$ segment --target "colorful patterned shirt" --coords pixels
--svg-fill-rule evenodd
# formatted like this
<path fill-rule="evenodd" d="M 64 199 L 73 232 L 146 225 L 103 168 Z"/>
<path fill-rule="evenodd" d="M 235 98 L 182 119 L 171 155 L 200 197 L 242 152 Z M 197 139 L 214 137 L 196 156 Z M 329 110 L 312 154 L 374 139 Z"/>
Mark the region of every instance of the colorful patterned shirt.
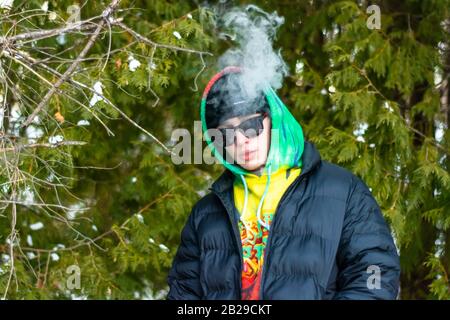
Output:
<path fill-rule="evenodd" d="M 247 209 L 243 217 L 242 214 L 245 198 L 245 194 L 243 182 L 236 177 L 234 184 L 234 196 L 235 206 L 241 214 L 241 220 L 245 220 L 246 227 L 242 221 L 239 221 L 239 226 L 243 252 L 243 259 L 244 263 L 242 273 L 242 300 L 259 300 L 259 295 L 264 257 L 264 251 L 268 238 L 270 226 L 280 199 L 290 184 L 300 175 L 301 168 L 291 168 L 289 169 L 281 169 L 271 174 L 267 193 L 262 205 L 260 217 L 264 224 L 257 220 L 257 209 L 261 198 L 265 190 L 268 176 L 266 175 L 258 176 L 254 174 L 248 174 L 244 176 L 248 187 Z M 264 226 L 267 225 L 269 229 Z"/>

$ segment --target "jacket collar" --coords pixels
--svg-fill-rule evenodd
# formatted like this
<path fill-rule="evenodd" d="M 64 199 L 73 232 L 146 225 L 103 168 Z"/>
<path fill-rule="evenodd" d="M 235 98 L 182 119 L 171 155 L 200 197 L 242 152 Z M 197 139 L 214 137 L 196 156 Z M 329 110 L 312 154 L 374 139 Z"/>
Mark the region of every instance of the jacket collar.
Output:
<path fill-rule="evenodd" d="M 313 143 L 305 140 L 304 145 L 304 150 L 302 156 L 302 169 L 300 177 L 306 174 L 316 168 L 320 164 L 321 160 L 320 154 L 317 149 Z M 216 181 L 212 185 L 210 189 L 217 193 L 222 193 L 227 191 L 232 187 L 234 179 L 234 174 L 230 170 L 226 169 Z"/>

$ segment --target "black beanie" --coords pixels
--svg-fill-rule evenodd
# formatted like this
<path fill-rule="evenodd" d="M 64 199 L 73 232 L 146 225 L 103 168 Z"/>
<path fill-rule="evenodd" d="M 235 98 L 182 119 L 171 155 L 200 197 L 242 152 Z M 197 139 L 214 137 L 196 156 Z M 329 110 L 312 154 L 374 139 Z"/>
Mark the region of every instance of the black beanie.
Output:
<path fill-rule="evenodd" d="M 218 127 L 219 124 L 230 118 L 244 116 L 252 114 L 265 112 L 270 114 L 270 107 L 263 91 L 258 92 L 255 98 L 251 98 L 244 92 L 242 84 L 242 76 L 238 73 L 226 73 L 214 83 L 206 98 L 205 116 L 206 124 L 208 129 Z"/>

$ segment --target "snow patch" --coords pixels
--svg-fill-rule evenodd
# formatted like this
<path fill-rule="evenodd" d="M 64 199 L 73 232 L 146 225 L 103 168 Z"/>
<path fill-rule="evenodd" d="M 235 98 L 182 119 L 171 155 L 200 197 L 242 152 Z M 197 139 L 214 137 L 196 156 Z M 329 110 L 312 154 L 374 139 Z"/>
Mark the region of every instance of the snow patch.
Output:
<path fill-rule="evenodd" d="M 181 35 L 178 31 L 174 31 L 173 34 L 176 38 L 180 40 L 181 38 L 182 40 L 182 36 Z"/>
<path fill-rule="evenodd" d="M 41 9 L 42 11 L 47 12 L 48 10 L 48 1 L 46 1 L 42 4 Z"/>
<path fill-rule="evenodd" d="M 103 95 L 103 86 L 102 82 L 98 81 L 93 85 L 93 89 L 94 93 L 93 96 L 90 101 L 89 105 L 92 107 L 98 102 L 101 101 L 103 101 L 103 98 L 99 95 Z"/>
<path fill-rule="evenodd" d="M 14 0 L 0 0 L 0 8 L 5 9 L 11 9 L 13 4 Z"/>
<path fill-rule="evenodd" d="M 32 224 L 29 226 L 31 230 L 37 231 L 38 230 L 42 229 L 44 226 L 45 225 L 41 222 L 37 222 L 33 224 Z"/>
<path fill-rule="evenodd" d="M 57 136 L 50 136 L 48 140 L 50 144 L 56 144 L 63 141 L 64 140 L 63 136 L 59 135 L 55 135 Z"/>
<path fill-rule="evenodd" d="M 87 120 L 81 119 L 83 120 L 79 120 L 77 123 L 78 126 L 89 126 L 90 124 L 91 123 Z"/>
<path fill-rule="evenodd" d="M 31 235 L 27 235 L 27 240 L 26 240 L 28 245 L 31 246 L 33 246 L 33 242 L 32 237 Z"/>
<path fill-rule="evenodd" d="M 137 68 L 139 68 L 141 64 L 138 60 L 135 59 L 133 55 L 130 55 L 128 58 L 129 66 L 129 70 L 133 72 L 135 72 Z"/>

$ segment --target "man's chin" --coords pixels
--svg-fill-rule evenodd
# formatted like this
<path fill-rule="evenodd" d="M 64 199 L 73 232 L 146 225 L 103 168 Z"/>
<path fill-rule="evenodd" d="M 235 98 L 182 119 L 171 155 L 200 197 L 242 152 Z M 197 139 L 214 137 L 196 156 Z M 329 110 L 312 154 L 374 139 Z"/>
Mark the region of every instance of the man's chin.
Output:
<path fill-rule="evenodd" d="M 242 168 L 248 171 L 256 171 L 260 169 L 264 166 L 264 164 L 248 162 L 244 162 L 240 164 L 239 164 Z"/>

